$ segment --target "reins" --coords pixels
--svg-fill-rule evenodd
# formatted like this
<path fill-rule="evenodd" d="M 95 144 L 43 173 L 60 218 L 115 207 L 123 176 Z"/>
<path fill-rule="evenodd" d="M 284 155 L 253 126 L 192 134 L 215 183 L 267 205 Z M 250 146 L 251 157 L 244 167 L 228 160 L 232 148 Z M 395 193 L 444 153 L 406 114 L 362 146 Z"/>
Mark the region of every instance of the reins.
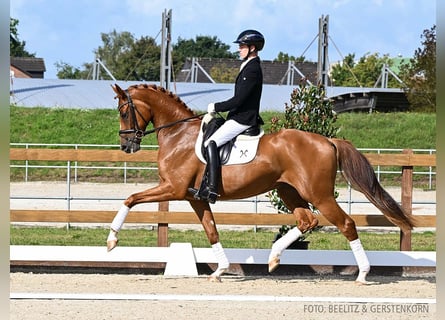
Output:
<path fill-rule="evenodd" d="M 162 126 L 157 127 L 147 131 L 144 131 L 143 134 L 144 136 L 165 128 L 171 127 L 175 125 L 180 123 L 189 121 L 190 120 L 198 118 L 204 115 L 206 113 L 202 113 L 197 115 L 196 115 L 186 118 L 172 122 Z"/>

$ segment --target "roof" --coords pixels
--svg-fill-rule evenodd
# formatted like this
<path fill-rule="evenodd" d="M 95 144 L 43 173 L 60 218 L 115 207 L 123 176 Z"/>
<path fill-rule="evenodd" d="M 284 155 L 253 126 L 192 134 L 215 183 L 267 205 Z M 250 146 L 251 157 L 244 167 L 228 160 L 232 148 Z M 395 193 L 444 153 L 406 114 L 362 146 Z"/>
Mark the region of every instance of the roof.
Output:
<path fill-rule="evenodd" d="M 124 89 L 132 85 L 142 83 L 135 81 L 83 80 L 15 78 L 10 91 L 10 102 L 14 105 L 30 107 L 51 107 L 89 109 L 98 109 L 117 108 L 117 103 L 114 99 L 115 94 L 111 87 L 115 82 Z M 208 103 L 226 100 L 233 96 L 234 84 L 194 83 L 176 82 L 171 84 L 171 91 L 175 93 L 192 109 L 198 111 L 206 111 Z M 392 97 L 401 97 L 405 94 L 399 89 L 333 87 L 328 87 L 326 91 L 328 97 L 338 101 L 353 100 L 357 97 L 377 97 L 376 102 L 378 107 L 379 99 L 377 95 L 388 95 Z M 261 111 L 284 111 L 285 104 L 289 103 L 291 94 L 296 86 L 284 85 L 276 85 L 264 84 L 261 102 Z"/>
<path fill-rule="evenodd" d="M 81 108 L 80 109 L 114 108 L 118 105 L 114 98 L 115 94 L 111 87 L 115 83 L 124 88 L 143 82 L 137 81 L 86 80 L 15 78 L 10 91 L 10 102 L 18 106 L 35 107 L 39 106 L 48 107 Z M 179 82 L 171 84 L 171 91 L 175 93 L 186 103 L 188 107 L 194 110 L 206 110 L 208 103 L 225 100 L 233 96 L 234 84 L 192 83 Z M 289 101 L 293 87 L 287 86 L 280 86 L 264 85 L 263 90 L 261 106 L 262 110 L 270 110 L 283 109 L 284 103 Z"/>
<path fill-rule="evenodd" d="M 27 57 L 10 57 L 10 64 L 19 69 L 26 72 L 45 72 L 46 70 L 45 64 L 43 58 Z"/>
<path fill-rule="evenodd" d="M 288 70 L 293 77 L 289 83 L 297 85 L 303 77 L 297 72 L 291 72 L 290 67 L 288 62 L 280 62 L 264 60 L 261 60 L 261 65 L 263 72 L 263 83 L 275 85 L 282 84 L 287 84 L 287 76 Z M 223 67 L 229 69 L 239 69 L 242 61 L 238 59 L 216 58 L 194 58 L 195 61 L 204 69 L 207 74 L 211 74 L 212 67 Z M 294 62 L 294 66 L 312 83 L 317 83 L 317 63 L 313 62 Z M 190 82 L 190 71 L 193 62 L 192 58 L 187 58 L 183 66 L 182 71 L 176 75 L 176 80 L 179 82 Z M 198 70 L 197 77 L 197 82 L 212 83 L 201 70 Z"/>

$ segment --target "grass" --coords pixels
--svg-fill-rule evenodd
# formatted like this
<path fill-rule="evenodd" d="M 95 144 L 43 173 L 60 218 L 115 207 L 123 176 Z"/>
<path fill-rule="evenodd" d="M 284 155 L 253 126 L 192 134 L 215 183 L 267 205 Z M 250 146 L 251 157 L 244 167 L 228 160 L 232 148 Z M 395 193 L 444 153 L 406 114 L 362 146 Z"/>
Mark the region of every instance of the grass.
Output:
<path fill-rule="evenodd" d="M 378 148 L 421 149 L 432 149 L 436 148 L 436 115 L 423 113 L 379 113 L 371 114 L 365 113 L 361 114 L 353 113 L 343 113 L 339 115 L 338 124 L 341 129 L 337 136 L 350 140 L 357 148 Z"/>
<path fill-rule="evenodd" d="M 118 132 L 119 128 L 118 112 L 113 109 L 97 109 L 91 110 L 51 108 L 33 108 L 10 106 L 10 141 L 15 143 L 90 144 L 119 144 Z M 431 149 L 436 148 L 436 114 L 424 113 L 399 113 L 340 113 L 336 123 L 340 130 L 338 137 L 351 140 L 357 148 L 394 148 Z M 270 127 L 270 121 L 273 116 L 282 116 L 282 113 L 268 111 L 260 113 L 265 123 L 264 128 L 267 133 Z M 157 143 L 155 135 L 147 135 L 143 141 L 144 145 L 156 145 Z"/>
<path fill-rule="evenodd" d="M 10 245 L 48 245 L 71 246 L 105 246 L 108 230 L 100 228 L 82 228 L 26 227 L 10 226 Z M 258 229 L 257 232 L 252 231 L 238 231 L 220 230 L 220 240 L 225 248 L 248 248 L 269 249 L 277 231 Z M 309 250 L 350 250 L 348 241 L 342 234 L 336 231 L 327 231 L 319 230 L 308 235 L 306 239 L 310 241 Z M 376 250 L 395 251 L 399 250 L 399 242 L 400 236 L 398 232 L 387 232 L 383 233 L 373 232 L 358 232 L 365 250 Z M 135 229 L 123 229 L 119 234 L 119 246 L 132 246 L 153 247 L 157 246 L 157 230 Z M 195 247 L 210 247 L 204 231 L 191 231 L 169 230 L 169 242 L 190 242 Z M 435 232 L 412 233 L 412 251 L 435 251 Z"/>
<path fill-rule="evenodd" d="M 11 106 L 10 111 L 10 141 L 17 143 L 31 143 L 64 144 L 119 144 L 119 138 L 117 133 L 119 129 L 119 120 L 117 111 L 108 109 L 71 109 L 38 107 L 32 108 Z"/>

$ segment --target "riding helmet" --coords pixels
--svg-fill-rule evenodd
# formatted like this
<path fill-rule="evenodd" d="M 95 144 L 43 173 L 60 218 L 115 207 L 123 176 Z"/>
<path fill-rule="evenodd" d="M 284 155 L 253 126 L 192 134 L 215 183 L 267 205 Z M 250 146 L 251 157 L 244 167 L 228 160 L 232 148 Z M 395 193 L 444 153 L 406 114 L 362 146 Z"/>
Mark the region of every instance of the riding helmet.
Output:
<path fill-rule="evenodd" d="M 254 45 L 257 51 L 259 51 L 263 49 L 265 41 L 264 36 L 259 32 L 255 30 L 250 30 L 250 29 L 244 31 L 240 33 L 237 39 L 234 43 L 248 45 Z"/>

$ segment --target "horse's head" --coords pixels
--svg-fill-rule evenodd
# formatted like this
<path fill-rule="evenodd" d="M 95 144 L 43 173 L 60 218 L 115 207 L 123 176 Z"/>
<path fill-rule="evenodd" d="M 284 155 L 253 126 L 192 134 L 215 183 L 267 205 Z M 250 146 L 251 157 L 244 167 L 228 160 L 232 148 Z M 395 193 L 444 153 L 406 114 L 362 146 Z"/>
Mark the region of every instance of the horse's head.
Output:
<path fill-rule="evenodd" d="M 111 86 L 117 95 L 115 98 L 119 99 L 118 106 L 118 110 L 120 114 L 120 128 L 119 132 L 121 143 L 121 150 L 122 150 L 128 153 L 133 153 L 140 150 L 140 144 L 146 128 L 152 118 L 150 110 L 147 105 L 136 99 L 133 100 L 129 89 L 125 90 L 121 89 L 117 84 Z"/>

